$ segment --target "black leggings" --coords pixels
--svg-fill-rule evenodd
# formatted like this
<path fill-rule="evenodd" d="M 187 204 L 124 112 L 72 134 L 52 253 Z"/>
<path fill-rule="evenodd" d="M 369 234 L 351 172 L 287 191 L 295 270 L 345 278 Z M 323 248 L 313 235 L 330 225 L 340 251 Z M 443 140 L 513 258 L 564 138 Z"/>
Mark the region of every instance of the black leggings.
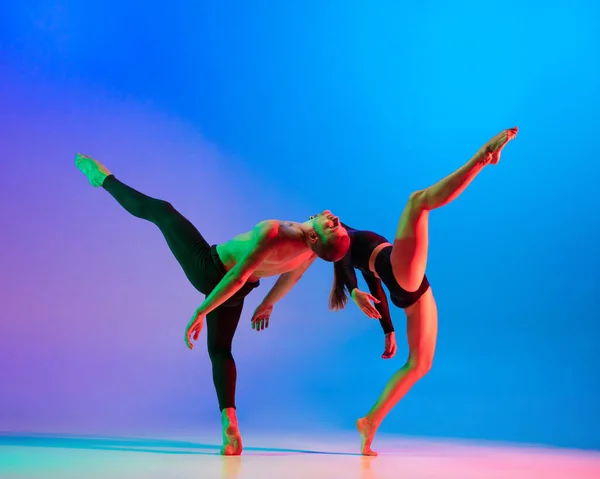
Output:
<path fill-rule="evenodd" d="M 111 194 L 126 211 L 135 216 L 152 222 L 160 229 L 171 251 L 179 263 L 190 282 L 202 294 L 209 295 L 226 273 L 225 269 L 217 254 L 215 245 L 211 247 L 193 225 L 167 202 L 146 196 L 124 184 L 111 175 L 104 180 L 103 188 Z M 213 379 L 217 394 L 220 409 L 235 408 L 236 366 L 231 352 L 232 342 L 241 314 L 245 297 L 258 283 L 247 283 L 234 296 L 206 316 L 208 350 L 212 365 Z"/>

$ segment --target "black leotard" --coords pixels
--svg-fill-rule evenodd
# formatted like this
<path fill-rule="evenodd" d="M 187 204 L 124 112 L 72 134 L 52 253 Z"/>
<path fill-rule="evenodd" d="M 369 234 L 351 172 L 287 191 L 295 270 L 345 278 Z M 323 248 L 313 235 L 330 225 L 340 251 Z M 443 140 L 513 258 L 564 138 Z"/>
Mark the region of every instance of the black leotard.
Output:
<path fill-rule="evenodd" d="M 372 295 L 382 302 L 375 305 L 381 315 L 380 323 L 386 334 L 394 330 L 384 292 L 380 285 L 382 281 L 389 290 L 392 303 L 399 308 L 407 308 L 416 302 L 429 289 L 429 283 L 426 275 L 417 290 L 410 293 L 399 286 L 393 274 L 390 258 L 392 246 L 384 247 L 379 253 L 375 261 L 375 269 L 380 280 L 369 270 L 369 261 L 371 254 L 376 247 L 384 243 L 388 243 L 387 239 L 380 235 L 371 231 L 357 230 L 344 225 L 347 230 L 351 240 L 350 249 L 344 258 L 335 264 L 340 281 L 347 289 L 350 294 L 358 285 L 354 269 L 360 270 L 367 284 Z"/>

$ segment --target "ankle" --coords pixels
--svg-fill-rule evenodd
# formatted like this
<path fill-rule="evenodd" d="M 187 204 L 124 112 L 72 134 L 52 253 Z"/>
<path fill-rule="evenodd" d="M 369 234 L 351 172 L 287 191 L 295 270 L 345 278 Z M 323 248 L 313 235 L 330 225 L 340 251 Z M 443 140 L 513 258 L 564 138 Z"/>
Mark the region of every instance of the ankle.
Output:
<path fill-rule="evenodd" d="M 375 430 L 378 428 L 381 421 L 377 420 L 373 415 L 368 414 L 363 418 L 367 426 L 371 429 Z"/>
<path fill-rule="evenodd" d="M 237 427 L 237 423 L 238 423 L 237 419 L 236 410 L 235 408 L 226 408 L 222 410 L 222 424 L 225 425 L 232 425 Z"/>
<path fill-rule="evenodd" d="M 107 183 L 116 178 L 114 176 L 112 173 L 109 173 L 102 179 L 101 184 L 100 186 L 104 188 Z"/>
<path fill-rule="evenodd" d="M 469 167 L 477 172 L 484 168 L 484 167 L 490 163 L 492 157 L 492 153 L 485 145 L 477 152 L 475 156 L 472 157 L 468 164 Z"/>

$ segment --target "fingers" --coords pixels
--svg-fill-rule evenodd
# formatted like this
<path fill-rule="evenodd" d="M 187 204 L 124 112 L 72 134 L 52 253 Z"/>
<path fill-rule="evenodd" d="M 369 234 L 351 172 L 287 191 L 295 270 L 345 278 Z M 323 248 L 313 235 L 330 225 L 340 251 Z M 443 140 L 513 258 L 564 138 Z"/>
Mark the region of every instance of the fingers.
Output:
<path fill-rule="evenodd" d="M 366 305 L 362 308 L 361 308 L 364 313 L 370 318 L 375 319 L 381 319 L 381 316 L 379 312 L 369 303 L 370 304 Z"/>
<path fill-rule="evenodd" d="M 384 352 L 381 357 L 384 359 L 389 359 L 394 357 L 397 351 L 397 345 L 394 338 L 390 341 L 386 335 L 386 341 L 384 349 Z"/>
<path fill-rule="evenodd" d="M 395 343 L 390 345 L 389 349 L 387 349 L 385 350 L 383 356 L 382 354 L 382 358 L 386 359 L 390 359 L 394 357 L 396 353 L 397 349 L 397 345 Z"/>
<path fill-rule="evenodd" d="M 394 357 L 396 353 L 396 347 L 395 345 L 389 350 L 385 350 L 381 357 L 384 359 L 390 359 Z"/>
<path fill-rule="evenodd" d="M 369 294 L 368 297 L 370 300 L 377 304 L 378 303 L 382 302 L 373 296 Z"/>
<path fill-rule="evenodd" d="M 185 340 L 186 344 L 189 349 L 193 349 L 194 345 L 192 342 L 192 338 L 194 341 L 198 340 L 201 331 L 203 326 L 203 317 L 200 317 L 189 323 L 185 333 Z"/>
<path fill-rule="evenodd" d="M 192 350 L 194 346 L 192 342 L 191 341 L 192 334 L 193 332 L 192 328 L 188 328 L 186 331 L 185 336 L 185 340 L 187 347 L 191 350 Z"/>
<path fill-rule="evenodd" d="M 270 317 L 266 316 L 268 317 L 254 318 L 252 320 L 252 329 L 256 330 L 257 331 L 261 331 L 268 327 L 269 325 L 269 321 Z"/>
<path fill-rule="evenodd" d="M 361 309 L 369 318 L 376 319 L 382 319 L 380 314 L 370 301 L 372 301 L 375 303 L 380 303 L 380 300 L 369 294 L 367 294 L 368 301 L 361 301 L 359 304 Z"/>

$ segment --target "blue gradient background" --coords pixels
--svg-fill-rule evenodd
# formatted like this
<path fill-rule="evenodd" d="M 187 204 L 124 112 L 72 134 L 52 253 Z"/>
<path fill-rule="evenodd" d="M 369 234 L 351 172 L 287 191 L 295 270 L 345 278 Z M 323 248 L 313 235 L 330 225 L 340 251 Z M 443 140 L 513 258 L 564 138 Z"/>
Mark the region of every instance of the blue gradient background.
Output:
<path fill-rule="evenodd" d="M 218 410 L 205 346 L 189 352 L 183 342 L 184 326 L 203 298 L 190 286 L 155 227 L 127 215 L 105 192 L 91 188 L 72 163 L 77 150 L 104 161 L 121 179 L 148 194 L 169 200 L 215 244 L 266 218 L 302 220 L 327 207 L 349 224 L 392 237 L 404 202 L 412 190 L 430 185 L 466 161 L 484 141 L 503 128 L 519 124 L 522 133 L 505 151 L 500 166 L 486 170 L 458 201 L 431 215 L 429 274 L 438 303 L 441 324 L 434 370 L 410 392 L 382 425 L 382 432 L 424 436 L 473 438 L 600 449 L 599 302 L 598 198 L 599 8 L 593 1 L 521 2 L 517 8 L 507 3 L 470 1 L 376 2 L 371 6 L 340 1 L 230 2 L 37 1 L 6 1 L 0 6 L 0 282 L 0 430 L 95 434 L 168 433 L 178 431 L 213 431 L 218 442 Z M 366 412 L 406 355 L 403 312 L 393 309 L 400 349 L 394 361 L 380 360 L 384 340 L 379 325 L 363 317 L 353 305 L 337 315 L 326 310 L 332 267 L 316 263 L 289 296 L 276 306 L 269 331 L 258 335 L 248 326 L 251 313 L 273 282 L 268 280 L 249 297 L 233 348 L 239 370 L 238 407 L 242 430 L 352 429 L 355 419 Z"/>

